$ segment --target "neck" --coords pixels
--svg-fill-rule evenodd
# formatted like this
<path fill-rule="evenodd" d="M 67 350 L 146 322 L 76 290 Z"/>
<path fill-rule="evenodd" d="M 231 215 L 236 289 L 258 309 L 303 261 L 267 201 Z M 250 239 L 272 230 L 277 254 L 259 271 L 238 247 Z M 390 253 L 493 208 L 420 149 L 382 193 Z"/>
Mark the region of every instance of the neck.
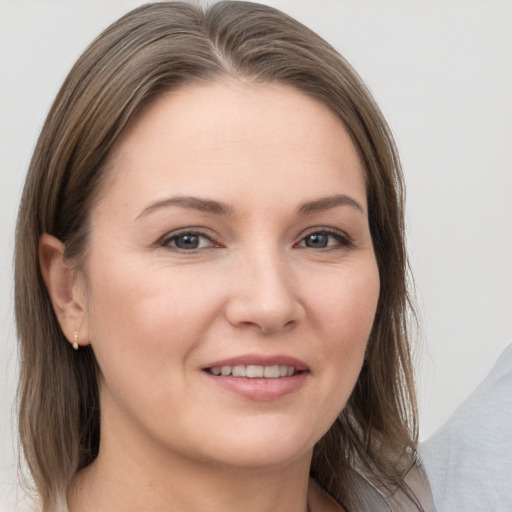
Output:
<path fill-rule="evenodd" d="M 68 493 L 69 512 L 79 512 L 89 510 L 100 512 L 115 510 L 131 511 L 150 510 L 180 512 L 221 510 L 225 512 L 307 512 L 308 479 L 311 453 L 306 453 L 295 461 L 272 467 L 232 467 L 212 462 L 183 457 L 173 453 L 162 453 L 161 447 L 148 447 L 147 443 L 132 442 L 125 444 L 122 439 L 110 435 L 102 437 L 100 453 L 96 461 L 78 474 Z"/>

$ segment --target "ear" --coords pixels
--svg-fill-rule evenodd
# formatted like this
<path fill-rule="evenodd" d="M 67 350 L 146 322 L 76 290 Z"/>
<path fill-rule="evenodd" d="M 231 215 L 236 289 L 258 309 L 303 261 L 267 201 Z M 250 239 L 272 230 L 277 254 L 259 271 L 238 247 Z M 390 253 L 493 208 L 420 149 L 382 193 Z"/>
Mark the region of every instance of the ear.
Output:
<path fill-rule="evenodd" d="M 75 342 L 75 334 L 79 331 L 78 342 L 83 345 L 88 343 L 88 331 L 85 320 L 85 295 L 83 287 L 83 280 L 78 273 L 67 265 L 64 257 L 65 245 L 54 236 L 44 233 L 41 237 L 39 243 L 39 259 L 42 275 L 52 303 L 54 311 L 64 334 L 70 343 Z"/>

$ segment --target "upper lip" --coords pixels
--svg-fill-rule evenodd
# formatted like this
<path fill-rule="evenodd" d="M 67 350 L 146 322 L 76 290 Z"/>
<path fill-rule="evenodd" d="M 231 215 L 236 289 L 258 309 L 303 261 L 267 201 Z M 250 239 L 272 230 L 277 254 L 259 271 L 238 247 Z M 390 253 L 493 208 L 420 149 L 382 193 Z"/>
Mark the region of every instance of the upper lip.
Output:
<path fill-rule="evenodd" d="M 308 366 L 302 361 L 294 357 L 286 355 L 271 355 L 247 354 L 214 361 L 203 366 L 202 367 L 203 370 L 226 366 L 235 366 L 239 365 L 246 366 L 252 365 L 257 366 L 285 366 L 294 367 L 296 371 L 304 371 L 309 370 Z"/>

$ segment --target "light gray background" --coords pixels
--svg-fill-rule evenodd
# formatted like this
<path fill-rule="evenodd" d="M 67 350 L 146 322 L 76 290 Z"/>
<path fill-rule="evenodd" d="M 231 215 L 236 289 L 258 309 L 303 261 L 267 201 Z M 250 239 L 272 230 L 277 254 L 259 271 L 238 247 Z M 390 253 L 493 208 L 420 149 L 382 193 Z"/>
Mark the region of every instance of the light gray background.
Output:
<path fill-rule="evenodd" d="M 416 283 L 422 327 L 417 352 L 422 439 L 428 437 L 483 378 L 512 336 L 512 150 L 512 1 L 501 0 L 278 0 L 266 2 L 291 14 L 324 36 L 353 64 L 373 92 L 395 134 L 402 157 L 408 189 L 408 227 L 411 261 Z M 12 252 L 16 209 L 24 176 L 39 131 L 53 97 L 75 59 L 98 32 L 123 13 L 142 2 L 134 0 L 99 1 L 87 0 L 4 0 L 0 2 L 0 508 L 14 500 L 15 425 L 11 415 L 16 373 L 15 332 L 12 316 Z"/>

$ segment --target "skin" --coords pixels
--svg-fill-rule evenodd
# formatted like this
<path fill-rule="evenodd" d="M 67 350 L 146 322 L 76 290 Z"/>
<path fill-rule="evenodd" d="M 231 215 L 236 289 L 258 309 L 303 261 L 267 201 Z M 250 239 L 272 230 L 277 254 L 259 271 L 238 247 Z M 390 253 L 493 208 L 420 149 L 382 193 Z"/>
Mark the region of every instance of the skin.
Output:
<path fill-rule="evenodd" d="M 61 326 L 71 343 L 80 325 L 79 343 L 92 345 L 100 367 L 101 445 L 98 460 L 78 474 L 67 495 L 70 511 L 94 510 L 209 511 L 305 511 L 307 494 L 313 510 L 340 510 L 307 480 L 313 448 L 344 406 L 357 380 L 375 313 L 379 291 L 379 276 L 368 225 L 364 174 L 358 154 L 344 126 L 327 107 L 288 86 L 225 81 L 207 85 L 188 86 L 157 98 L 134 119 L 109 155 L 107 183 L 91 213 L 91 234 L 82 271 L 69 271 L 60 241 L 43 234 L 40 250 L 43 273 Z M 299 387 L 275 398 L 241 395 L 225 389 L 203 368 L 215 360 L 247 355 L 290 356 L 301 360 L 306 368 Z M 198 235 L 187 248 L 183 232 Z"/>

